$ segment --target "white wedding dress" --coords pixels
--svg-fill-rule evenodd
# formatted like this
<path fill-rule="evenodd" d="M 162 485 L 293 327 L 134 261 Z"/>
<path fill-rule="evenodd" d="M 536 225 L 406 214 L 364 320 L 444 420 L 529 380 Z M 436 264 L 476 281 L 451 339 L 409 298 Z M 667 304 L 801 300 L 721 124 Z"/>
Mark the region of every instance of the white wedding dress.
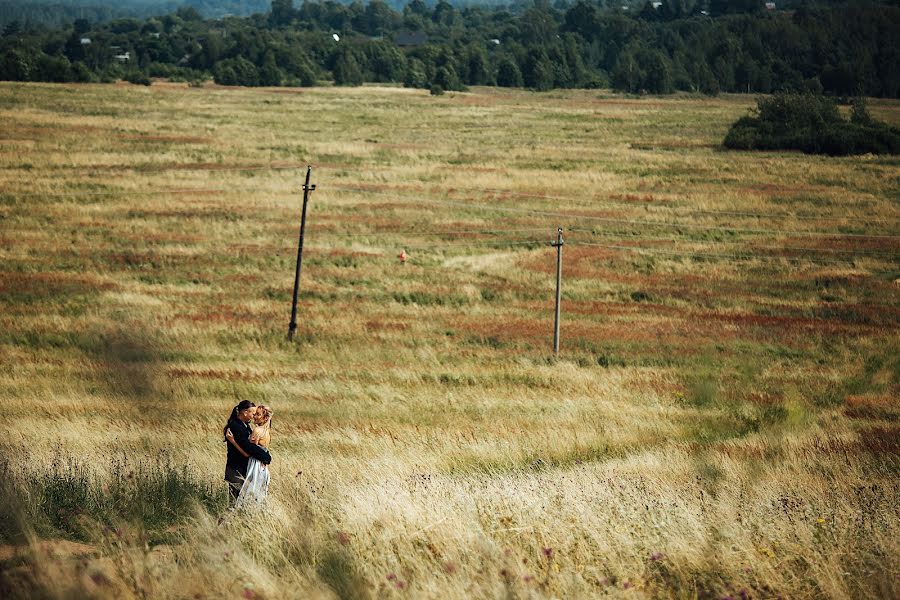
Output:
<path fill-rule="evenodd" d="M 270 476 L 268 468 L 255 458 L 250 457 L 248 464 L 247 474 L 234 506 L 235 509 L 246 508 L 255 508 L 263 504 L 266 498 L 267 494 Z"/>

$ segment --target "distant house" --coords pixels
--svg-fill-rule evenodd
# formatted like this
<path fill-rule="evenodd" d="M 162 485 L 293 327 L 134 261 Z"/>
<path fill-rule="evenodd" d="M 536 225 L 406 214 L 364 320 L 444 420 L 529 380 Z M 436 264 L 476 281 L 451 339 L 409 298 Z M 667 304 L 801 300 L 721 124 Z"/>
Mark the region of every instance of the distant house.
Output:
<path fill-rule="evenodd" d="M 428 43 L 428 36 L 423 32 L 400 32 L 395 37 L 395 43 L 401 47 L 415 47 L 424 45 Z"/>
<path fill-rule="evenodd" d="M 765 5 L 766 9 L 769 10 L 776 10 L 776 3 L 774 2 L 766 2 Z"/>
<path fill-rule="evenodd" d="M 493 38 L 489 40 L 489 42 L 495 45 L 500 45 L 501 41 L 499 40 L 501 39 Z"/>
<path fill-rule="evenodd" d="M 113 57 L 117 60 L 122 63 L 126 63 L 130 61 L 130 53 L 129 51 L 125 51 L 125 52 L 117 54 Z"/>
<path fill-rule="evenodd" d="M 87 45 L 91 44 L 91 39 L 86 37 L 84 37 L 80 39 L 81 46 L 82 45 Z"/>
<path fill-rule="evenodd" d="M 658 9 L 662 6 L 662 2 L 660 1 L 655 1 L 651 3 L 653 9 Z"/>

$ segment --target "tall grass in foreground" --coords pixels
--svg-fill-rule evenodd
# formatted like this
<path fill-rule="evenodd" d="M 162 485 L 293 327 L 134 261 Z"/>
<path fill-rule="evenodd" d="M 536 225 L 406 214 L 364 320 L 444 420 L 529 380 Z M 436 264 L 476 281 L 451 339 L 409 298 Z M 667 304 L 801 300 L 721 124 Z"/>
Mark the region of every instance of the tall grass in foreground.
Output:
<path fill-rule="evenodd" d="M 817 427 L 803 434 L 782 437 L 755 435 L 700 452 L 685 445 L 604 462 L 574 464 L 564 469 L 486 474 L 401 476 L 408 466 L 362 460 L 356 470 L 343 470 L 330 479 L 300 476 L 278 482 L 265 513 L 226 513 L 223 521 L 215 519 L 221 500 L 183 471 L 159 470 L 125 489 L 155 498 L 160 508 L 147 513 L 142 497 L 121 502 L 122 518 L 109 522 L 112 512 L 82 515 L 83 533 L 95 545 L 78 561 L 60 561 L 54 550 L 35 543 L 19 569 L 5 569 L 1 588 L 9 598 L 41 597 L 272 598 L 331 596 L 358 598 L 404 595 L 452 598 L 491 597 L 588 597 L 601 595 L 674 598 L 803 597 L 862 598 L 893 597 L 898 592 L 898 503 L 896 439 L 876 435 L 860 438 Z M 52 492 L 61 485 L 72 486 L 99 510 L 110 510 L 106 491 L 92 485 L 76 465 L 39 470 L 29 484 L 7 472 L 8 479 L 25 488 L 15 498 L 40 498 L 42 513 L 59 528 L 67 526 L 52 516 L 54 508 L 67 509 L 69 499 Z M 186 516 L 190 505 L 190 521 L 161 544 L 152 534 L 170 515 Z"/>
<path fill-rule="evenodd" d="M 187 465 L 178 465 L 162 454 L 154 458 L 145 458 L 134 464 L 123 458 L 112 458 L 99 470 L 72 456 L 58 452 L 47 462 L 32 459 L 25 450 L 6 447 L 4 459 L 0 460 L 0 501 L 4 507 L 0 523 L 0 542 L 17 543 L 27 540 L 29 534 L 51 537 L 61 536 L 79 540 L 90 540 L 95 536 L 97 526 L 108 530 L 120 524 L 137 523 L 158 539 L 171 526 L 182 522 L 197 507 L 215 514 L 227 506 L 227 497 L 222 488 L 199 480 Z"/>

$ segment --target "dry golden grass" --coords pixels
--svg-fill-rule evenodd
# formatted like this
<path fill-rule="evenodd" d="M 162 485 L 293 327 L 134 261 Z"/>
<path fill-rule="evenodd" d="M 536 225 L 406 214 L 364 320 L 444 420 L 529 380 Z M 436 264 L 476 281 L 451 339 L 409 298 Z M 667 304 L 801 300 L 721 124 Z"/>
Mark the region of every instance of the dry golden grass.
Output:
<path fill-rule="evenodd" d="M 1 521 L 0 592 L 11 597 L 179 598 L 396 597 L 895 597 L 900 591 L 898 503 L 898 208 L 900 172 L 896 158 L 725 152 L 719 145 L 729 125 L 754 105 L 753 97 L 632 98 L 594 91 L 532 93 L 488 88 L 439 97 L 399 88 L 252 90 L 156 83 L 151 87 L 0 84 L 0 401 L 8 416 L 0 430 L 12 503 Z M 244 398 L 275 407 L 270 512 L 247 518 L 224 513 L 222 425 L 232 405 Z M 162 487 L 156 500 L 179 514 L 134 513 L 137 497 L 103 503 L 116 489 L 145 490 L 143 465 L 172 464 L 188 475 L 187 491 Z M 297 340 L 286 341 L 304 167 L 314 166 Z M 562 357 L 550 359 L 555 257 L 547 242 L 565 227 Z M 80 489 L 105 513 L 83 514 L 64 501 Z M 873 116 L 900 124 L 900 103 L 872 101 Z M 61 477 L 75 487 L 53 492 L 47 484 Z"/>

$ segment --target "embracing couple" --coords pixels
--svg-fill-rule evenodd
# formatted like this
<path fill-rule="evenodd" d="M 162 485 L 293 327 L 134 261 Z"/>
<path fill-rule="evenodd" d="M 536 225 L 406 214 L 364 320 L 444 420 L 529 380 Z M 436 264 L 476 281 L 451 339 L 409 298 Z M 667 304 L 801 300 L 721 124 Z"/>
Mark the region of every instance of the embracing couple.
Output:
<path fill-rule="evenodd" d="M 266 498 L 270 476 L 267 466 L 272 460 L 268 449 L 271 438 L 271 422 L 273 411 L 267 406 L 257 406 L 252 402 L 244 400 L 234 407 L 228 421 L 223 430 L 227 445 L 227 458 L 225 472 L 225 480 L 229 485 L 229 491 L 235 508 L 257 506 Z"/>

